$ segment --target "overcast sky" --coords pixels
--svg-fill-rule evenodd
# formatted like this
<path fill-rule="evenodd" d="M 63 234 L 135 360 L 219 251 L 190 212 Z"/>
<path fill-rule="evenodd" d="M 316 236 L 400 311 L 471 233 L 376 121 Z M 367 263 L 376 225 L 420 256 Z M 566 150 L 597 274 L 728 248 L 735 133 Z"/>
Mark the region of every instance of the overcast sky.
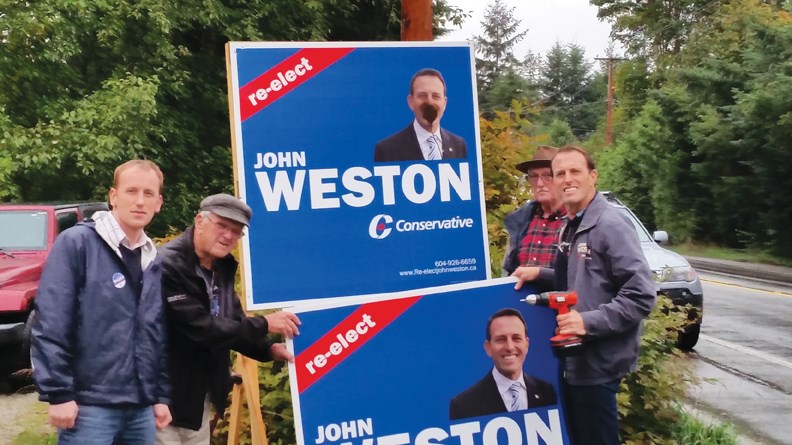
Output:
<path fill-rule="evenodd" d="M 544 55 L 557 40 L 563 43 L 574 43 L 583 47 L 586 51 L 587 58 L 604 57 L 610 41 L 610 24 L 597 20 L 597 8 L 589 4 L 589 0 L 505 0 L 506 4 L 514 8 L 514 14 L 521 22 L 519 27 L 523 30 L 528 29 L 526 36 L 515 48 L 515 56 L 521 60 L 528 51 Z M 449 0 L 450 4 L 459 7 L 467 12 L 472 12 L 472 16 L 465 21 L 461 30 L 456 30 L 438 40 L 458 41 L 463 40 L 470 40 L 475 36 L 481 36 L 483 32 L 480 24 L 487 6 L 493 0 Z M 620 47 L 616 46 L 616 55 L 620 55 Z"/>

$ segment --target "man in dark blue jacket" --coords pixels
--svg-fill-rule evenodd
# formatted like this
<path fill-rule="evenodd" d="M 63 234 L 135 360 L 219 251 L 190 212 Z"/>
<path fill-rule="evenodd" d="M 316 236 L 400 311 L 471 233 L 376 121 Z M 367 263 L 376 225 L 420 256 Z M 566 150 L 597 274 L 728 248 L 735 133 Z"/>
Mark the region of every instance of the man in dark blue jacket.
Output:
<path fill-rule="evenodd" d="M 156 428 L 164 428 L 172 420 L 168 407 L 170 389 L 167 374 L 165 349 L 166 331 L 161 293 L 161 269 L 154 243 L 143 231 L 161 207 L 163 178 L 160 169 L 151 161 L 133 160 L 118 167 L 114 175 L 114 186 L 108 191 L 112 212 L 96 212 L 92 222 L 82 223 L 58 235 L 44 267 L 35 304 L 38 317 L 33 326 L 32 360 L 34 380 L 42 401 L 49 402 L 49 422 L 59 430 L 59 444 L 150 444 L 154 443 Z"/>

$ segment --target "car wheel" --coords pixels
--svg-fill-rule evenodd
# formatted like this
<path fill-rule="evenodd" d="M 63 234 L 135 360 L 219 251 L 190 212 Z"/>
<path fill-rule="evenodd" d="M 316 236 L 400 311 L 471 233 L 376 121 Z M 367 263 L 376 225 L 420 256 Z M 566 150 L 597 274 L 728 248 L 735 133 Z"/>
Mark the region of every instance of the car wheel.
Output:
<path fill-rule="evenodd" d="M 32 310 L 29 315 L 24 328 L 21 345 L 21 353 L 23 364 L 25 368 L 29 368 L 31 364 L 31 351 L 32 329 L 34 323 L 36 319 L 36 311 Z"/>
<path fill-rule="evenodd" d="M 701 325 L 698 323 L 687 326 L 684 330 L 680 332 L 678 336 L 677 343 L 678 348 L 684 351 L 691 351 L 697 343 L 699 338 L 700 331 Z"/>

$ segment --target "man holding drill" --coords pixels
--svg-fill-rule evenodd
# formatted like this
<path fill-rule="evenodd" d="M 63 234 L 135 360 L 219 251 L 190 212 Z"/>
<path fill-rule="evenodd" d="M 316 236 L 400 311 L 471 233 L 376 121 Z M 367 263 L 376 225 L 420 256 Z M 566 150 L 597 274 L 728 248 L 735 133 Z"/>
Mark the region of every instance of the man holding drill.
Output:
<path fill-rule="evenodd" d="M 622 377 L 636 368 L 642 322 L 654 306 L 656 291 L 649 267 L 644 256 L 634 226 L 596 190 L 598 174 L 593 159 L 585 149 L 575 146 L 568 146 L 560 149 L 552 161 L 553 181 L 567 210 L 568 222 L 561 232 L 555 267 L 555 289 L 577 292 L 578 304 L 569 313 L 558 315 L 558 335 L 578 335 L 584 338 L 582 354 L 564 358 L 564 405 L 568 429 L 574 445 L 616 445 L 620 443 L 616 397 Z M 527 280 L 520 279 L 518 288 Z"/>

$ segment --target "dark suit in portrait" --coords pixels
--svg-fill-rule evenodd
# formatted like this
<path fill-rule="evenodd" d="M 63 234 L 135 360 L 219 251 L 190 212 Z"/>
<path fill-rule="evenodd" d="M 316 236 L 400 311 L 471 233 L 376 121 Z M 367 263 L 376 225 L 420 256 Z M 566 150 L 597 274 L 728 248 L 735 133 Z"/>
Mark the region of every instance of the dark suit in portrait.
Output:
<path fill-rule="evenodd" d="M 412 121 L 408 127 L 378 142 L 375 147 L 374 162 L 381 162 L 412 161 L 425 160 Z M 440 133 L 442 141 L 442 159 L 463 158 L 467 157 L 466 143 L 464 139 L 440 127 Z"/>
<path fill-rule="evenodd" d="M 449 420 L 454 420 L 507 412 L 507 410 L 492 373 L 490 371 L 484 378 L 451 400 L 449 411 Z M 527 389 L 528 409 L 542 407 L 557 404 L 556 392 L 550 383 L 527 375 L 523 373 L 523 378 Z"/>

